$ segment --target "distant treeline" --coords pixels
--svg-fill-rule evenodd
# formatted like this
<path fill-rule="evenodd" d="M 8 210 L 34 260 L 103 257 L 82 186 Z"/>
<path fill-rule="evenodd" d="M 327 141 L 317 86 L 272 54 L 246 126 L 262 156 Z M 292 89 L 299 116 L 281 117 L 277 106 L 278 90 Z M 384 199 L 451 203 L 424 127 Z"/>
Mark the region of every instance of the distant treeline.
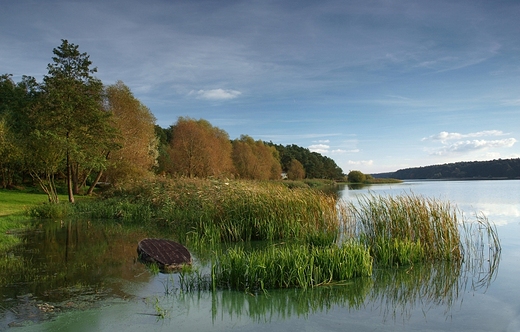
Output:
<path fill-rule="evenodd" d="M 410 179 L 520 179 L 520 158 L 514 159 L 500 159 L 488 161 L 461 162 L 403 169 L 394 172 L 386 173 L 372 174 L 373 177 L 378 178 L 389 177 L 403 180 Z"/>
<path fill-rule="evenodd" d="M 336 164 L 334 160 L 326 156 L 324 156 L 316 152 L 312 152 L 307 148 L 301 147 L 293 144 L 284 146 L 282 145 L 269 142 L 268 145 L 275 147 L 279 154 L 283 171 L 286 172 L 290 169 L 291 161 L 294 160 L 298 160 L 302 165 L 305 171 L 306 178 L 341 180 L 345 180 L 345 175 L 340 167 Z"/>

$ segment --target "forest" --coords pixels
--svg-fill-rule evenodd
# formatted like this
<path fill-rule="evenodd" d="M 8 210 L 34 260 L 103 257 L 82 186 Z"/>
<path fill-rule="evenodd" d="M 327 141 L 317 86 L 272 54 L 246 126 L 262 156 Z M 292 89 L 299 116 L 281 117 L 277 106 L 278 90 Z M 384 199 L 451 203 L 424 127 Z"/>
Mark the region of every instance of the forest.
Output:
<path fill-rule="evenodd" d="M 107 86 L 94 76 L 98 68 L 93 67 L 88 54 L 80 51 L 78 46 L 63 39 L 62 44 L 53 50 L 52 62 L 47 65 L 48 72 L 40 83 L 32 76 L 24 76 L 16 83 L 10 74 L 0 75 L 0 188 L 14 188 L 30 183 L 38 185 L 48 196 L 50 202 L 58 203 L 58 191 L 66 191 L 70 202 L 74 202 L 74 196 L 78 194 L 91 194 L 95 186 L 100 183 L 117 187 L 150 177 L 159 176 L 197 178 L 224 178 L 266 180 L 316 178 L 336 180 L 345 179 L 343 172 L 332 159 L 295 145 L 284 146 L 255 139 L 247 135 L 232 140 L 224 130 L 214 126 L 206 120 L 181 117 L 167 129 L 159 127 L 152 112 L 134 96 L 129 87 L 120 81 Z"/>
<path fill-rule="evenodd" d="M 460 162 L 412 168 L 401 169 L 395 172 L 387 173 L 371 174 L 376 178 L 383 178 L 390 177 L 403 180 L 412 179 L 520 179 L 520 157 L 513 159 L 499 159 L 487 161 Z"/>

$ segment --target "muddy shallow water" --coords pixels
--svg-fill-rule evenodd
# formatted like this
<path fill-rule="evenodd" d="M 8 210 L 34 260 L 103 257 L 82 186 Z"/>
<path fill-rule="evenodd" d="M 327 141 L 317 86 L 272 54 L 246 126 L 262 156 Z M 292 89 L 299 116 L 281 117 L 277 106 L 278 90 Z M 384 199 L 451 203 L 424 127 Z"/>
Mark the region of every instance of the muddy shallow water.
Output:
<path fill-rule="evenodd" d="M 502 246 L 500 261 L 490 270 L 490 262 L 485 261 L 476 267 L 459 267 L 448 264 L 422 265 L 407 269 L 375 271 L 373 278 L 359 278 L 341 285 L 306 290 L 280 290 L 256 295 L 227 291 L 199 291 L 187 292 L 179 289 L 179 274 L 155 274 L 137 260 L 137 244 L 140 239 L 156 235 L 148 229 L 124 229 L 110 222 L 60 222 L 42 225 L 24 236 L 24 243 L 10 254 L 11 259 L 16 260 L 18 269 L 9 271 L 1 271 L 0 276 L 9 286 L 0 288 L 0 330 L 11 329 L 18 331 L 201 331 L 342 331 L 346 330 L 371 331 L 433 330 L 440 331 L 520 331 L 520 263 L 520 181 L 472 181 L 468 182 L 418 182 L 341 191 L 343 199 L 353 199 L 362 193 L 401 194 L 412 190 L 416 194 L 450 200 L 470 216 L 476 212 L 483 211 L 492 222 L 496 222 Z M 200 266 L 205 261 L 194 252 L 194 264 Z"/>

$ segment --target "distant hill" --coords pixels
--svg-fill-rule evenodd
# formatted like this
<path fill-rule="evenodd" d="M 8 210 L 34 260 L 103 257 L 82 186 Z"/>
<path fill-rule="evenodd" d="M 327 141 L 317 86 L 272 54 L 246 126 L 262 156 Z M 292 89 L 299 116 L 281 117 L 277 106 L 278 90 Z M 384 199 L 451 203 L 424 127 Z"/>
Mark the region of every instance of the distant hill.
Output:
<path fill-rule="evenodd" d="M 371 174 L 374 178 L 394 178 L 403 180 L 412 179 L 520 179 L 520 158 L 514 159 L 500 159 L 488 161 L 461 162 L 438 165 L 401 169 L 395 172 Z"/>

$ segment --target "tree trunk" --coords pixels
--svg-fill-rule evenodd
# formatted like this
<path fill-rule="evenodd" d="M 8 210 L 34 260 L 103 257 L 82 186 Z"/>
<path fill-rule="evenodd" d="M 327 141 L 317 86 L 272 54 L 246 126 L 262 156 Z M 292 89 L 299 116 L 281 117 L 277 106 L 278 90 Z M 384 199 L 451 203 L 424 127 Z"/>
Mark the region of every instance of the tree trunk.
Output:
<path fill-rule="evenodd" d="M 78 195 L 80 186 L 79 185 L 79 164 L 77 163 L 73 163 L 75 164 L 71 165 L 71 171 L 72 177 L 71 175 L 72 181 L 72 191 L 74 195 Z"/>
<path fill-rule="evenodd" d="M 95 187 L 99 181 L 103 173 L 103 171 L 104 170 L 100 169 L 95 179 L 92 183 L 87 192 L 88 197 L 89 196 L 92 194 Z M 107 161 L 110 155 L 111 151 L 108 151 L 105 158 Z"/>
<path fill-rule="evenodd" d="M 101 177 L 103 173 L 103 170 L 100 170 L 97 175 L 95 179 L 90 186 L 87 192 L 87 196 L 90 196 L 93 192 L 94 189 Z"/>
<path fill-rule="evenodd" d="M 69 201 L 70 203 L 74 203 L 74 198 L 72 182 L 72 167 L 70 163 L 70 155 L 68 149 L 67 150 L 66 156 L 67 180 L 67 186 Z"/>

